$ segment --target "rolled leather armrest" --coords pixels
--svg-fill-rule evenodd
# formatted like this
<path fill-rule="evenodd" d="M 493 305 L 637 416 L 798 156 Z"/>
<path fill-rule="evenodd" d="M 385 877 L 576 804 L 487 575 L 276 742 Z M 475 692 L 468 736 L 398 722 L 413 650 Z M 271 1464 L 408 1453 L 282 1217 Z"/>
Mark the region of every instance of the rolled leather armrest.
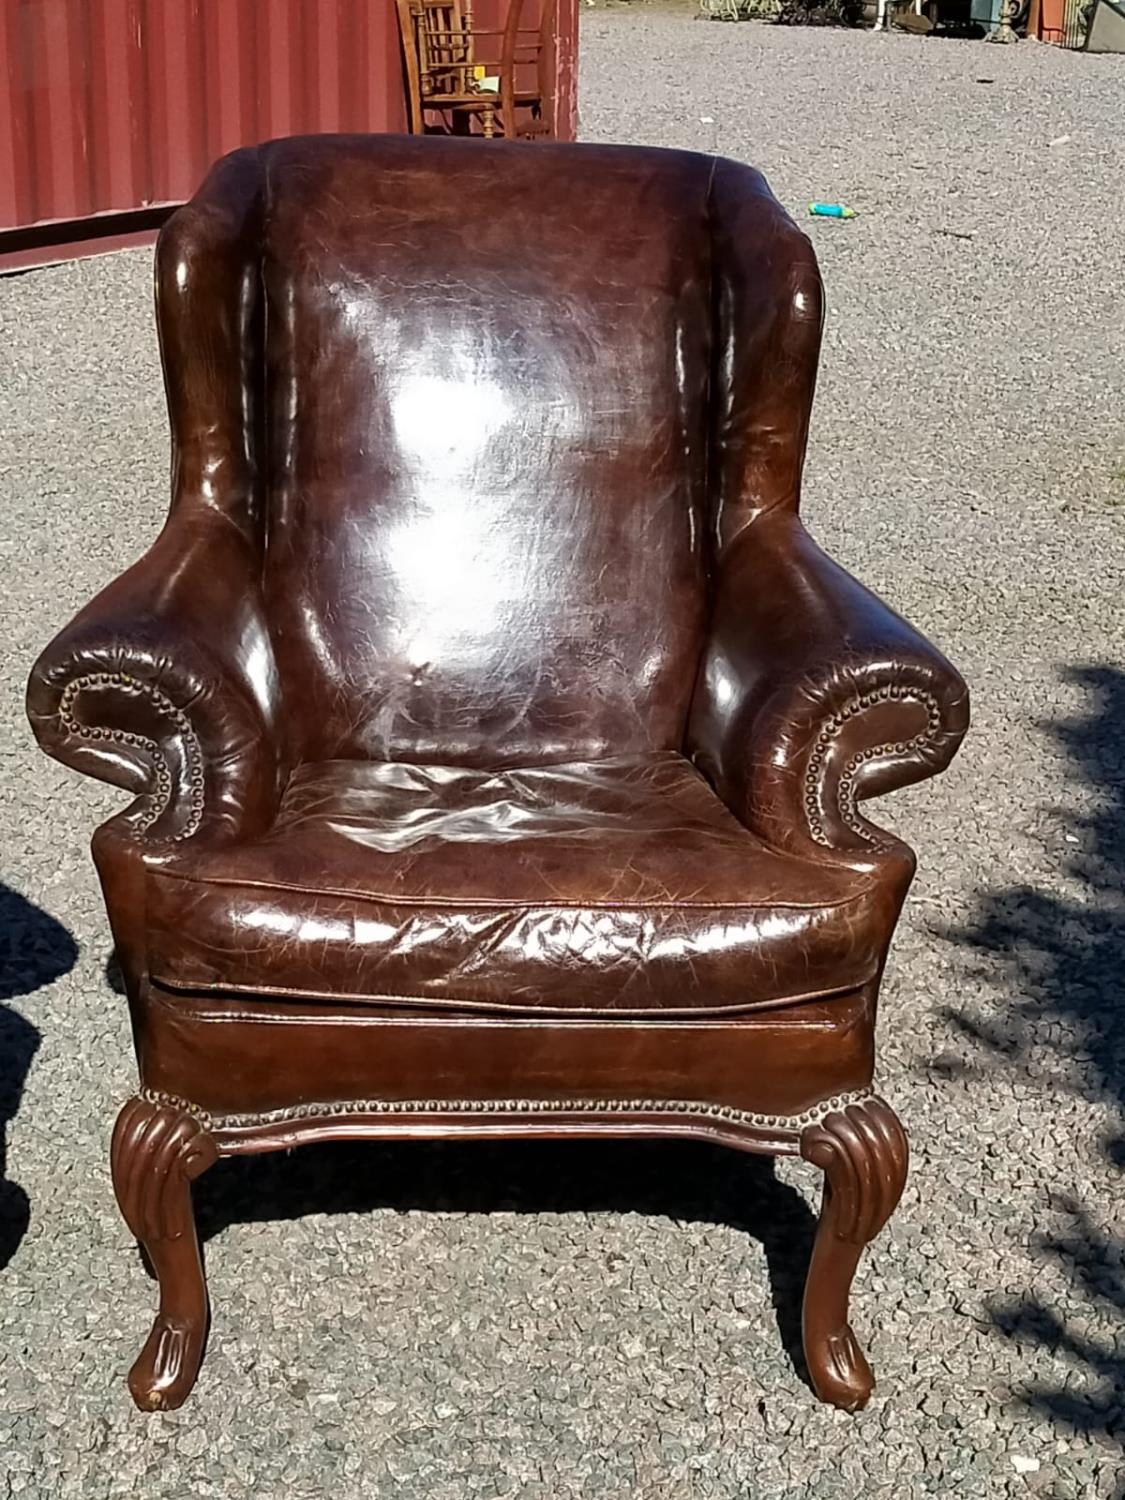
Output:
<path fill-rule="evenodd" d="M 689 726 L 689 750 L 737 816 L 773 846 L 823 856 L 835 850 L 848 859 L 893 856 L 913 865 L 905 846 L 870 823 L 859 810 L 860 801 L 936 775 L 949 764 L 969 724 L 968 690 L 941 653 L 819 549 L 790 510 L 763 514 L 730 546 L 721 573 L 716 610 Z"/>
<path fill-rule="evenodd" d="M 42 654 L 31 672 L 27 710 L 41 748 L 67 765 L 136 793 L 135 802 L 113 822 L 114 832 L 155 851 L 196 835 L 220 842 L 254 833 L 266 825 L 276 805 L 282 764 L 275 729 L 276 671 L 259 600 L 253 546 L 226 517 L 202 507 L 175 515 L 149 552 L 87 605 Z"/>

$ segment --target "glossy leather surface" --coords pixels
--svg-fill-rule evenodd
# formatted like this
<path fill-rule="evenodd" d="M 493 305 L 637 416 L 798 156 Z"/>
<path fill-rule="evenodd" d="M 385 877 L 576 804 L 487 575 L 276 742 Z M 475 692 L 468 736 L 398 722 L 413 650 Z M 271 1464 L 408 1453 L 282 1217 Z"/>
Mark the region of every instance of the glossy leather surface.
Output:
<path fill-rule="evenodd" d="M 291 781 L 274 827 L 264 840 L 184 857 L 150 875 L 147 894 L 149 974 L 160 984 L 183 988 L 397 1001 L 430 1007 L 628 1014 L 732 1011 L 858 987 L 876 975 L 897 908 L 873 877 L 845 866 L 818 865 L 768 850 L 730 814 L 686 759 L 669 753 L 494 772 L 399 763 L 339 761 L 304 767 Z"/>
<path fill-rule="evenodd" d="M 141 1073 L 150 1087 L 185 1097 L 216 1114 L 282 1108 L 296 1100 L 403 1099 L 432 1097 L 502 1099 L 515 1093 L 542 1099 L 638 1097 L 708 1100 L 720 1105 L 796 1114 L 828 1096 L 865 1087 L 872 1077 L 874 986 L 828 999 L 806 1001 L 745 1016 L 649 1016 L 642 1022 L 602 1017 L 458 1013 L 408 1007 L 345 1005 L 220 995 L 191 996 L 148 984 L 139 1034 Z"/>
<path fill-rule="evenodd" d="M 873 1378 L 848 1322 L 847 1295 L 861 1251 L 902 1193 L 908 1151 L 901 1124 L 871 1090 L 878 980 L 914 864 L 911 851 L 863 817 L 860 800 L 943 769 L 968 724 L 965 686 L 936 650 L 818 550 L 796 517 L 823 302 L 812 250 L 750 168 L 684 153 L 412 138 L 293 139 L 227 157 L 163 232 L 157 258 L 158 315 L 173 439 L 173 512 L 158 542 L 49 645 L 31 674 L 28 713 L 47 752 L 136 794 L 95 836 L 94 849 L 130 1005 L 141 1083 L 112 1132 L 111 1168 L 120 1208 L 160 1282 L 160 1310 L 128 1380 L 143 1410 L 177 1407 L 194 1385 L 210 1324 L 206 1283 L 192 1215 L 191 1183 L 219 1157 L 345 1137 L 683 1136 L 809 1159 L 827 1181 L 802 1312 L 804 1356 L 817 1394 L 851 1410 L 866 1402 Z"/>
<path fill-rule="evenodd" d="M 97 833 L 95 853 L 134 1005 L 150 968 L 169 985 L 556 1013 L 697 1014 L 847 988 L 877 976 L 912 867 L 911 853 L 860 816 L 857 800 L 936 772 L 951 759 L 968 720 L 964 684 L 936 650 L 814 547 L 796 519 L 823 304 L 813 252 L 751 168 L 686 153 L 388 138 L 319 138 L 283 142 L 229 156 L 164 230 L 157 260 L 158 309 L 173 438 L 173 511 L 161 539 L 49 646 L 32 674 L 28 710 L 44 749 L 138 794 L 132 806 Z"/>
<path fill-rule="evenodd" d="M 434 192 L 433 156 L 406 140 L 382 143 L 377 173 L 365 142 L 273 148 L 263 234 L 270 490 L 264 585 L 283 687 L 303 700 L 296 751 L 301 758 L 415 759 L 476 765 L 577 759 L 680 746 L 705 617 L 706 404 L 709 354 L 709 245 L 704 235 L 707 177 L 698 158 L 603 150 L 592 175 L 574 152 L 557 156 L 547 172 L 531 153 L 507 154 L 502 172 L 470 142 L 445 147 L 456 192 Z"/>

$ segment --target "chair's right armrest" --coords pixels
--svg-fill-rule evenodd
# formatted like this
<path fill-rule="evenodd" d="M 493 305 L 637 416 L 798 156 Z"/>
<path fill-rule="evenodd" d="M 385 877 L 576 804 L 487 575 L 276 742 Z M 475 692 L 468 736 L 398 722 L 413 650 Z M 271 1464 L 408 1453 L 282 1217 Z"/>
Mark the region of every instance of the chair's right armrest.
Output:
<path fill-rule="evenodd" d="M 277 674 L 259 596 L 255 549 L 226 516 L 201 505 L 179 509 L 148 553 L 86 606 L 41 655 L 30 675 L 27 710 L 39 744 L 48 754 L 80 771 L 135 792 L 137 800 L 114 821 L 115 831 L 153 851 L 194 836 L 222 842 L 255 833 L 268 824 L 278 798 L 283 756 L 277 726 Z"/>

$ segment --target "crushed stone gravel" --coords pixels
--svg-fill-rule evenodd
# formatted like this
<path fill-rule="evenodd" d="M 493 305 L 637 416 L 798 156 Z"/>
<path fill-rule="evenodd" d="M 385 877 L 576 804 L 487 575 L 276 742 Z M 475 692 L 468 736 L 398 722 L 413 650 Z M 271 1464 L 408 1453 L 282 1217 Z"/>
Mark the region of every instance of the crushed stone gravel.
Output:
<path fill-rule="evenodd" d="M 801 1272 L 818 1182 L 800 1163 L 766 1167 L 695 1146 L 340 1147 L 217 1167 L 197 1189 L 215 1310 L 209 1357 L 194 1398 L 180 1413 L 143 1417 L 129 1403 L 123 1377 L 147 1330 L 154 1295 L 111 1198 L 108 1131 L 133 1079 L 127 1014 L 105 977 L 109 941 L 86 838 L 121 800 L 38 755 L 22 715 L 22 685 L 34 655 L 74 610 L 149 543 L 165 510 L 168 456 L 145 251 L 0 280 L 0 545 L 5 565 L 0 696 L 0 961 L 0 1114 L 8 1121 L 0 1273 L 0 1495 L 27 1497 L 423 1497 L 913 1497 L 926 1495 L 1112 1497 L 1119 1482 L 1125 1422 L 1125 1268 L 1119 1165 L 1125 1161 L 1124 852 L 1125 319 L 1117 251 L 1124 62 L 1045 48 L 699 22 L 663 11 L 598 6 L 582 10 L 582 135 L 715 150 L 756 163 L 796 215 L 814 198 L 849 202 L 854 222 L 808 221 L 827 280 L 829 315 L 803 509 L 826 547 L 943 646 L 973 685 L 976 726 L 950 773 L 879 807 L 922 857 L 885 984 L 879 1078 L 912 1136 L 913 1172 L 900 1209 L 860 1270 L 852 1311 L 880 1381 L 870 1409 L 855 1419 L 815 1404 L 795 1364 Z"/>

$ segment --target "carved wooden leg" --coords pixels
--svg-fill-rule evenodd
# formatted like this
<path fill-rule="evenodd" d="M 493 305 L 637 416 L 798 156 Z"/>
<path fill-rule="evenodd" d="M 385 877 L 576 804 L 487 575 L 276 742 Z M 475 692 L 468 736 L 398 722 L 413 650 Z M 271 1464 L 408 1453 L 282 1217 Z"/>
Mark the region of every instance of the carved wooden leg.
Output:
<path fill-rule="evenodd" d="M 208 1327 L 209 1306 L 191 1199 L 191 1181 L 216 1161 L 219 1152 L 200 1120 L 172 1104 L 158 1104 L 135 1098 L 125 1104 L 114 1128 L 111 1152 L 113 1182 L 121 1213 L 153 1265 L 160 1289 L 159 1311 L 148 1339 L 128 1378 L 135 1403 L 143 1410 L 171 1410 L 181 1405 L 196 1381 Z"/>
<path fill-rule="evenodd" d="M 907 1138 L 895 1113 L 881 1100 L 874 1097 L 833 1113 L 801 1134 L 801 1155 L 825 1171 L 823 1202 L 803 1302 L 803 1338 L 805 1355 L 815 1391 L 821 1399 L 850 1411 L 866 1405 L 874 1385 L 872 1372 L 848 1322 L 848 1296 L 863 1247 L 878 1234 L 897 1205 L 906 1180 L 908 1153 Z"/>

